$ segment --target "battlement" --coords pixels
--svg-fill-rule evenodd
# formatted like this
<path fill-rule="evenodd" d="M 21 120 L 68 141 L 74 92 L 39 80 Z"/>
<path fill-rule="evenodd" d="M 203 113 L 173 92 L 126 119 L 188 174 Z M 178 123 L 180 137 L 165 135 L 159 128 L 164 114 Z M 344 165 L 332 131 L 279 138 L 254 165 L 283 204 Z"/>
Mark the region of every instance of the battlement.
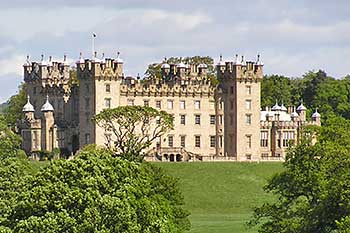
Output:
<path fill-rule="evenodd" d="M 132 95 L 133 96 L 204 96 L 213 96 L 215 92 L 216 88 L 209 84 L 197 85 L 181 85 L 177 84 L 171 85 L 166 83 L 158 84 L 148 84 L 137 82 L 133 85 L 125 84 L 120 85 L 120 89 L 121 95 L 126 96 Z"/>
<path fill-rule="evenodd" d="M 263 64 L 260 60 L 260 55 L 257 56 L 257 60 L 255 61 L 245 61 L 244 56 L 242 56 L 240 60 L 237 53 L 234 61 L 223 61 L 221 55 L 219 61 L 216 66 L 217 74 L 218 79 L 221 80 L 231 79 L 235 79 L 239 81 L 260 81 L 263 77 Z"/>
<path fill-rule="evenodd" d="M 98 59 L 96 52 L 93 59 L 83 59 L 81 53 L 80 55 L 80 59 L 76 62 L 77 66 L 77 68 L 78 78 L 89 77 L 101 78 L 105 77 L 112 78 L 118 78 L 123 76 L 123 61 L 119 56 L 119 51 L 117 54 L 117 58 L 113 59 L 114 58 L 104 58 L 103 54 L 102 59 Z"/>
<path fill-rule="evenodd" d="M 32 63 L 29 59 L 29 56 L 27 56 L 27 62 L 23 65 L 24 71 L 24 82 L 40 81 L 44 83 L 66 83 L 69 79 L 69 65 L 65 55 L 63 61 L 53 61 L 51 55 L 48 61 L 44 61 L 44 55 L 41 56 L 41 61 L 39 62 L 33 61 Z"/>

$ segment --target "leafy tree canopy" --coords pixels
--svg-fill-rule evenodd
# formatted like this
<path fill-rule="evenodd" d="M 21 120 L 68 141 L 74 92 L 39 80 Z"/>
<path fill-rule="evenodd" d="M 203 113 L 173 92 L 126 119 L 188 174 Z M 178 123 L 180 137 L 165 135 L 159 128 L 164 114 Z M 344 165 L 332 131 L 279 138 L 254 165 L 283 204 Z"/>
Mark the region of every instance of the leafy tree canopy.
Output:
<path fill-rule="evenodd" d="M 319 233 L 342 232 L 350 232 L 344 230 L 349 225 L 350 207 L 350 172 L 350 138 L 348 134 L 350 127 L 350 121 L 340 117 L 328 118 L 326 125 L 318 130 L 318 142 L 312 146 L 309 140 L 305 140 L 299 145 L 289 151 L 284 164 L 286 170 L 281 173 L 274 176 L 269 182 L 265 189 L 277 195 L 277 200 L 273 203 L 267 203 L 255 210 L 253 218 L 249 224 L 260 224 L 260 232 L 280 232 L 315 232 Z"/>
<path fill-rule="evenodd" d="M 3 110 L 7 124 L 11 126 L 11 128 L 14 128 L 18 119 L 21 119 L 23 116 L 22 109 L 26 102 L 25 84 L 21 84 L 19 87 L 19 91 L 18 94 L 11 96 L 8 102 L 6 107 Z"/>
<path fill-rule="evenodd" d="M 120 106 L 113 109 L 105 109 L 95 116 L 93 119 L 105 132 L 107 142 L 106 146 L 110 149 L 112 149 L 118 154 L 128 159 L 142 161 L 144 157 L 143 151 L 149 147 L 153 141 L 163 135 L 174 127 L 172 114 L 171 115 L 164 111 L 159 111 L 153 108 L 144 106 Z"/>
<path fill-rule="evenodd" d="M 43 170 L 34 176 L 27 176 L 22 189 L 16 195 L 16 202 L 12 204 L 11 209 L 0 220 L 0 230 L 11 232 L 124 232 L 182 232 L 189 229 L 188 212 L 182 208 L 183 199 L 176 185 L 176 181 L 157 168 L 149 164 L 129 161 L 115 156 L 110 151 L 99 149 L 95 149 L 90 147 L 80 152 L 75 160 L 56 160 Z"/>
<path fill-rule="evenodd" d="M 208 73 L 209 77 L 215 77 L 215 70 L 214 61 L 211 57 L 207 56 L 195 56 L 191 57 L 183 57 L 185 58 L 177 57 L 171 57 L 167 59 L 167 63 L 170 64 L 178 64 L 181 62 L 183 62 L 187 64 L 194 64 L 198 65 L 203 63 L 207 65 L 208 67 Z M 162 63 L 158 63 L 154 63 L 149 65 L 148 68 L 145 73 L 146 77 L 156 77 L 160 79 L 162 77 L 161 74 L 161 67 Z"/>

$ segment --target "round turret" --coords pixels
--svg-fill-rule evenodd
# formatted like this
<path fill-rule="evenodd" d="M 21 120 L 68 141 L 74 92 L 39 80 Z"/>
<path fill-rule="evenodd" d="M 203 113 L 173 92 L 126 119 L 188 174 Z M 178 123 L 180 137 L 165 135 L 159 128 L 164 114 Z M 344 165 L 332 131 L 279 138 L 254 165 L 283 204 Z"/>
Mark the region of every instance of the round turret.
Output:
<path fill-rule="evenodd" d="M 273 111 L 277 111 L 281 110 L 281 107 L 278 105 L 277 100 L 275 104 L 271 109 Z"/>
<path fill-rule="evenodd" d="M 297 111 L 305 111 L 308 109 L 303 105 L 302 101 L 301 104 L 297 107 Z"/>
<path fill-rule="evenodd" d="M 26 61 L 23 66 L 31 66 L 31 61 L 30 63 L 29 55 L 27 55 Z"/>
<path fill-rule="evenodd" d="M 284 106 L 283 101 L 281 105 L 280 108 L 281 106 L 281 111 L 287 112 L 287 108 Z"/>
<path fill-rule="evenodd" d="M 27 102 L 24 106 L 22 110 L 24 113 L 30 112 L 34 112 L 35 110 L 34 111 L 34 107 L 30 102 L 30 97 L 28 94 L 27 98 Z"/>
<path fill-rule="evenodd" d="M 236 54 L 235 59 L 235 60 L 234 64 L 237 65 L 241 65 L 241 62 L 239 60 L 238 54 Z"/>
<path fill-rule="evenodd" d="M 177 66 L 177 68 L 187 68 L 187 66 L 182 62 L 180 62 Z"/>
<path fill-rule="evenodd" d="M 222 58 L 222 55 L 220 55 L 220 59 L 218 63 L 217 62 L 217 66 L 225 66 L 226 65 Z"/>
<path fill-rule="evenodd" d="M 46 101 L 42 107 L 41 110 L 43 112 L 54 111 L 54 109 L 52 105 L 50 104 L 49 100 L 49 96 L 47 95 Z"/>
<path fill-rule="evenodd" d="M 42 66 L 47 66 L 47 65 L 46 61 L 44 61 L 44 56 L 42 53 L 41 58 L 41 60 L 39 64 Z"/>
<path fill-rule="evenodd" d="M 115 60 L 116 63 L 123 63 L 123 61 L 120 57 L 120 53 L 118 50 L 117 54 L 117 58 Z"/>
<path fill-rule="evenodd" d="M 202 63 L 198 65 L 198 68 L 205 69 L 207 68 L 207 65 L 203 63 Z"/>
<path fill-rule="evenodd" d="M 264 65 L 262 61 L 261 63 L 260 56 L 260 54 L 258 54 L 257 57 L 256 65 L 261 66 L 263 66 Z"/>
<path fill-rule="evenodd" d="M 101 62 L 100 59 L 97 58 L 97 52 L 95 52 L 94 55 L 93 61 L 96 63 L 100 63 Z"/>
<path fill-rule="evenodd" d="M 64 54 L 63 65 L 65 66 L 69 66 L 69 64 L 67 60 L 67 56 L 65 55 Z"/>
<path fill-rule="evenodd" d="M 320 118 L 321 116 L 320 112 L 319 114 L 317 110 L 317 108 L 313 114 L 312 113 L 312 118 Z"/>
<path fill-rule="evenodd" d="M 161 69 L 170 69 L 170 65 L 166 63 L 163 63 L 161 67 Z"/>
<path fill-rule="evenodd" d="M 85 61 L 82 56 L 82 54 L 80 51 L 80 56 L 78 61 L 75 63 L 80 64 L 85 63 Z"/>

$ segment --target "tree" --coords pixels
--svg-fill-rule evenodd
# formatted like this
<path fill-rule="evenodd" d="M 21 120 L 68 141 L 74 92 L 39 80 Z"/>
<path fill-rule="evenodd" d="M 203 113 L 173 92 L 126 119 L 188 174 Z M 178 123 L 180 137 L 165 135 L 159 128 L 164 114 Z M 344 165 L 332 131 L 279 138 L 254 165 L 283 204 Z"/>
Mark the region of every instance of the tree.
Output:
<path fill-rule="evenodd" d="M 198 65 L 203 63 L 207 65 L 208 67 L 208 74 L 209 78 L 215 78 L 215 72 L 214 61 L 211 57 L 207 56 L 194 56 L 192 57 L 186 57 L 182 58 L 178 57 L 170 57 L 167 61 L 168 64 L 178 64 L 181 62 L 183 62 L 187 64 L 194 64 Z M 161 79 L 162 78 L 161 73 L 161 67 L 162 63 L 153 63 L 148 66 L 148 68 L 145 73 L 147 77 L 155 77 L 159 79 Z"/>
<path fill-rule="evenodd" d="M 189 228 L 188 213 L 182 209 L 183 198 L 176 186 L 176 181 L 166 175 L 160 170 L 155 169 L 152 165 L 130 161 L 114 156 L 110 151 L 103 149 L 95 149 L 90 147 L 81 151 L 75 159 L 70 161 L 64 160 L 56 160 L 43 170 L 34 176 L 27 177 L 24 188 L 17 194 L 16 203 L 12 208 L 10 214 L 2 220 L 0 225 L 9 232 L 50 232 L 54 233 L 63 232 L 121 232 L 125 233 L 132 232 L 182 232 Z"/>
<path fill-rule="evenodd" d="M 8 127 L 7 122 L 5 118 L 1 113 L 0 115 L 0 160 L 11 157 L 16 157 L 20 155 L 23 155 L 21 150 L 20 149 L 21 138 L 17 135 Z"/>
<path fill-rule="evenodd" d="M 259 232 L 281 232 L 286 233 L 293 232 L 311 232 L 324 233 L 340 231 L 338 232 L 348 232 L 343 229 L 350 223 L 346 216 L 350 216 L 350 172 L 350 137 L 348 133 L 350 129 L 350 121 L 340 117 L 328 119 L 327 125 L 314 132 L 318 134 L 318 142 L 313 145 L 308 139 L 289 151 L 284 164 L 285 170 L 281 173 L 274 176 L 269 182 L 265 189 L 270 192 L 276 195 L 276 201 L 272 203 L 266 203 L 262 206 L 255 209 L 253 218 L 249 224 L 260 224 L 260 228 Z"/>
<path fill-rule="evenodd" d="M 163 135 L 174 127 L 172 114 L 171 115 L 164 111 L 159 111 L 150 107 L 142 106 L 120 106 L 113 109 L 105 109 L 95 116 L 93 119 L 97 124 L 100 127 L 105 130 L 106 139 L 107 141 L 106 145 L 109 149 L 113 149 L 118 154 L 128 159 L 142 161 L 144 157 L 143 151 L 150 146 L 152 142 Z"/>
<path fill-rule="evenodd" d="M 22 83 L 19 87 L 19 91 L 18 94 L 11 96 L 9 100 L 7 105 L 3 111 L 4 113 L 7 124 L 11 126 L 11 128 L 14 128 L 18 119 L 21 119 L 23 116 L 22 109 L 26 102 L 27 101 L 25 89 L 25 84 Z"/>

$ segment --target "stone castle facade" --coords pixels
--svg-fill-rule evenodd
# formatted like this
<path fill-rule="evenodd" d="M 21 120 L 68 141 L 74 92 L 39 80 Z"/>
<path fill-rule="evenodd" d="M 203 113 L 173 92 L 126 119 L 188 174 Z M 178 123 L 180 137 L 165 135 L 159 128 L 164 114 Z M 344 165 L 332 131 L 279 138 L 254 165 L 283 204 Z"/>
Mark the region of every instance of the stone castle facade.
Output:
<path fill-rule="evenodd" d="M 41 150 L 52 151 L 55 147 L 68 154 L 74 153 L 85 145 L 90 144 L 105 145 L 107 136 L 103 129 L 92 122 L 91 118 L 105 108 L 112 108 L 125 105 L 138 105 L 147 106 L 166 111 L 174 116 L 174 129 L 157 140 L 149 149 L 149 160 L 162 161 L 186 161 L 201 160 L 206 161 L 235 160 L 240 161 L 283 160 L 289 143 L 297 143 L 303 126 L 312 124 L 321 125 L 321 115 L 316 111 L 312 116 L 312 121 L 306 121 L 306 109 L 302 104 L 295 109 L 277 105 L 261 110 L 260 101 L 260 85 L 263 78 L 263 64 L 259 58 L 255 61 L 246 61 L 237 57 L 232 61 L 219 61 L 216 66 L 216 74 L 219 84 L 213 84 L 208 75 L 208 67 L 204 64 L 169 64 L 165 61 L 161 67 L 161 78 L 152 77 L 142 80 L 131 77 L 125 77 L 123 71 L 123 61 L 118 54 L 117 58 L 98 59 L 95 54 L 92 59 L 79 59 L 76 63 L 76 73 L 72 71 L 65 58 L 61 63 L 50 59 L 46 62 L 43 57 L 40 62 L 27 61 L 24 65 L 24 79 L 28 96 L 28 102 L 23 108 L 26 117 L 18 122 L 18 129 L 23 138 L 23 149 L 29 154 Z"/>

